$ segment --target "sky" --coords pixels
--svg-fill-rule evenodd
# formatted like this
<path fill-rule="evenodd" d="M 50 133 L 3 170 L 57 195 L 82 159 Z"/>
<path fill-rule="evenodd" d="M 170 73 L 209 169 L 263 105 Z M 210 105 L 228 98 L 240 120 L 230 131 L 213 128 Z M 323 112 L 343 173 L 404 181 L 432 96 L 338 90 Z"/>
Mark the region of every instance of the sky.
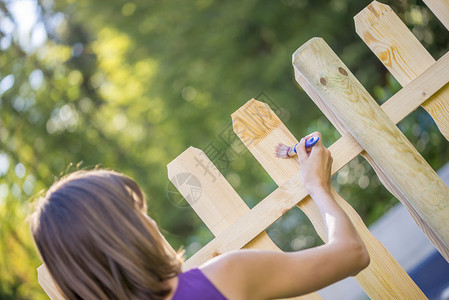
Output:
<path fill-rule="evenodd" d="M 39 13 L 39 7 L 36 1 L 32 0 L 15 0 L 6 2 L 7 6 L 18 26 L 17 31 L 17 37 L 21 46 L 23 47 L 25 51 L 30 52 L 43 44 L 47 40 L 47 36 L 44 24 L 38 19 Z M 4 29 L 6 25 L 8 31 L 12 31 L 9 28 L 14 25 L 5 18 L 3 18 L 0 26 Z"/>
<path fill-rule="evenodd" d="M 0 30 L 5 34 L 0 40 L 0 50 L 6 50 L 11 44 L 11 39 L 17 39 L 23 49 L 29 53 L 34 51 L 38 47 L 42 45 L 47 40 L 47 36 L 44 24 L 38 20 L 39 12 L 39 7 L 35 1 L 31 0 L 16 0 L 4 2 L 6 5 L 17 25 L 7 16 L 0 14 Z M 11 166 L 9 157 L 5 154 L 0 152 L 0 176 L 6 174 L 10 167 L 14 168 L 16 174 L 19 178 L 23 178 L 24 166 L 20 163 L 15 166 Z M 4 92 L 12 87 L 14 83 L 14 74 L 3 74 L 0 69 L 0 104 L 1 102 L 1 96 Z M 43 80 L 37 71 L 30 78 L 30 85 L 38 85 Z M 8 193 L 8 187 L 4 184 L 0 184 L 0 204 Z"/>

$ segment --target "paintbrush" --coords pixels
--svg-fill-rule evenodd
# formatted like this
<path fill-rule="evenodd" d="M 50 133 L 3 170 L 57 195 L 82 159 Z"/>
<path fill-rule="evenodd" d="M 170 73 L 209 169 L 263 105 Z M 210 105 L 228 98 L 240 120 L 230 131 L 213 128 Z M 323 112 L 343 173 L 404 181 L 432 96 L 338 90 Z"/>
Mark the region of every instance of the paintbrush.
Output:
<path fill-rule="evenodd" d="M 298 144 L 293 145 L 295 146 L 290 147 L 284 144 L 281 143 L 276 147 L 275 152 L 276 157 L 281 158 L 288 158 L 297 155 L 297 152 L 296 147 Z M 305 146 L 307 148 L 311 147 L 314 145 L 318 142 L 319 138 L 314 136 L 307 140 L 306 139 Z"/>

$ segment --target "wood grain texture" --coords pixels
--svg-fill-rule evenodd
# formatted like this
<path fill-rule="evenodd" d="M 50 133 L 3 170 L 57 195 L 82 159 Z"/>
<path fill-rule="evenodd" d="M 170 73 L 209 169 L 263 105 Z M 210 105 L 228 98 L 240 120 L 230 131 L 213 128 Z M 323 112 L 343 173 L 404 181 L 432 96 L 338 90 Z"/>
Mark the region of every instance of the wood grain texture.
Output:
<path fill-rule="evenodd" d="M 415 90 L 409 89 L 412 93 L 407 97 L 405 95 L 401 97 L 397 94 L 394 96 L 381 107 L 385 110 L 383 111 L 389 112 L 395 110 L 402 110 L 401 113 L 389 115 L 393 120 L 397 116 L 401 114 L 402 118 L 412 111 L 408 109 L 405 109 L 403 104 L 407 98 L 412 100 L 415 99 L 417 103 L 428 98 L 429 94 L 426 93 L 428 92 L 431 96 L 434 92 L 426 90 L 423 85 L 422 93 L 415 93 Z M 333 173 L 347 163 L 345 161 L 351 160 L 354 156 L 358 154 L 358 149 L 362 150 L 360 146 L 351 136 L 347 135 L 342 137 L 339 141 L 332 146 L 334 150 L 331 152 L 336 153 L 344 153 L 348 155 L 341 155 L 338 161 L 334 160 Z M 445 109 L 448 100 L 444 100 L 443 104 L 441 106 L 423 105 L 427 110 L 432 112 L 431 115 L 434 116 L 439 113 L 444 112 L 444 116 L 440 118 L 434 118 L 438 124 L 438 119 L 443 119 L 447 120 L 447 109 Z M 447 97 L 445 92 L 449 87 L 444 87 L 446 88 L 439 92 L 431 99 L 427 102 L 435 102 L 434 98 L 438 99 L 442 97 Z M 41 266 L 38 270 L 38 275 L 42 278 L 41 284 L 45 285 L 46 281 L 45 277 L 40 275 L 42 270 L 44 270 L 45 266 Z M 422 63 L 421 60 L 430 61 L 429 59 L 424 59 L 422 55 L 412 63 Z M 310 205 L 313 210 L 313 201 L 308 201 L 305 198 L 303 206 Z M 381 55 L 380 58 L 384 58 L 387 62 L 389 55 Z M 435 77 L 436 81 L 437 80 L 445 77 Z M 440 130 L 444 133 L 445 131 L 441 129 L 442 127 L 439 123 Z M 449 70 L 447 67 L 442 69 L 442 71 Z M 400 101 L 392 101 L 395 99 L 402 100 Z M 418 80 L 423 76 L 420 76 L 416 79 Z M 398 40 L 396 36 L 393 40 Z M 320 227 L 315 224 L 314 223 L 315 227 Z M 430 82 L 431 85 L 435 82 Z M 349 142 L 344 142 L 344 139 Z M 412 47 L 416 50 L 418 48 Z M 369 40 L 369 35 L 367 35 L 367 36 Z M 422 48 L 421 44 L 419 48 Z M 435 74 L 441 74 L 440 72 Z M 387 105 L 391 107 L 387 108 Z M 432 109 L 433 106 L 436 109 Z M 445 134 L 445 135 L 447 139 L 447 134 Z M 410 59 L 407 60 L 410 62 Z"/>
<path fill-rule="evenodd" d="M 221 234 L 192 256 L 188 261 L 194 265 L 199 265 L 214 257 L 215 253 L 221 253 L 241 248 L 255 236 L 264 230 L 278 219 L 284 213 L 303 200 L 302 209 L 305 205 L 310 206 L 310 210 L 317 209 L 298 182 L 299 179 L 292 178 L 286 181 L 275 180 L 280 187 L 261 201 L 252 209 L 229 227 Z M 436 80 L 432 81 L 433 74 L 426 72 L 390 98 L 385 104 L 390 103 L 388 114 L 393 120 L 399 120 L 409 114 L 400 108 L 409 101 L 420 104 L 425 101 L 442 87 L 449 80 L 449 76 L 444 73 L 445 78 L 440 81 Z M 346 134 L 329 147 L 333 160 L 331 175 L 333 175 L 364 150 L 361 146 L 350 134 Z M 254 131 L 239 135 L 244 136 L 243 140 L 246 145 L 267 141 L 254 139 Z M 422 82 L 430 82 L 426 89 L 427 93 L 412 93 L 413 90 L 420 91 L 414 87 L 420 87 Z M 282 139 L 275 141 L 293 145 L 297 140 L 288 138 L 288 134 L 284 132 L 285 140 Z M 290 165 L 294 162 L 286 162 L 278 163 L 278 167 L 282 167 L 287 172 L 291 171 Z M 287 192 L 290 185 L 299 190 L 296 194 L 290 196 Z M 448 61 L 438 61 L 433 67 L 448 66 Z M 311 220 L 316 229 L 322 228 L 317 224 L 321 221 L 316 218 Z M 246 127 L 233 126 L 236 131 L 244 131 Z M 257 152 L 253 152 L 254 157 L 264 164 Z M 266 137 L 270 138 L 270 133 L 267 129 Z M 273 131 L 279 130 L 275 125 Z M 236 236 L 236 231 L 241 234 Z M 294 176 L 300 176 L 296 172 Z"/>
<path fill-rule="evenodd" d="M 295 66 L 301 74 L 314 89 L 321 98 L 345 126 L 362 147 L 367 151 L 377 164 L 395 185 L 443 243 L 447 249 L 449 242 L 449 229 L 446 225 L 449 219 L 449 189 L 389 118 L 379 107 L 369 94 L 325 42 L 319 38 L 313 38 L 295 52 Z"/>
<path fill-rule="evenodd" d="M 55 300 L 59 300 L 59 299 L 63 300 L 64 298 L 55 284 L 48 270 L 44 264 L 37 268 L 38 277 L 38 281 L 41 286 L 50 299 Z"/>
<path fill-rule="evenodd" d="M 383 110 L 394 123 L 398 123 L 421 104 L 427 101 L 432 101 L 432 95 L 438 95 L 445 92 L 448 87 L 449 77 L 449 53 L 447 53 L 419 76 L 413 80 L 381 106 Z M 422 218 L 390 179 L 385 175 L 381 169 L 364 150 L 361 154 L 366 158 L 373 167 L 378 175 L 380 180 L 387 189 L 401 201 L 409 212 L 416 223 L 427 236 L 447 261 L 449 261 L 449 250 Z M 347 131 L 344 126 L 326 105 L 319 96 L 308 84 L 295 68 L 295 76 L 297 81 L 314 101 L 322 110 L 329 119 L 339 131 L 344 135 Z"/>
<path fill-rule="evenodd" d="M 383 185 L 402 203 L 408 211 L 418 226 L 429 238 L 436 247 L 441 252 L 445 259 L 449 261 L 449 251 L 438 237 L 409 202 L 407 199 L 371 157 L 368 153 L 362 151 L 361 155 L 369 162 L 375 171 Z M 433 74 L 448 74 L 438 79 L 443 79 L 438 86 L 445 84 L 444 77 L 449 79 L 449 64 L 445 65 L 441 64 L 441 62 L 449 61 L 449 54 L 446 54 L 443 58 L 439 60 L 438 64 L 433 64 L 419 79 L 414 81 L 401 91 L 401 94 L 407 95 L 411 93 L 418 94 L 422 93 L 427 94 L 423 90 L 429 87 L 429 82 L 424 80 L 428 77 L 434 77 Z M 342 135 L 349 134 L 344 125 L 303 77 L 294 66 L 295 79 L 300 84 L 303 89 Z M 417 103 L 412 101 L 408 101 L 402 105 L 395 104 L 398 109 L 394 109 L 392 105 L 394 103 L 390 98 L 382 107 L 389 117 L 392 118 L 390 112 L 402 110 L 401 116 L 405 116 L 409 112 L 414 110 L 421 102 Z M 401 118 L 393 117 L 396 123 Z M 432 79 L 432 82 L 436 81 Z"/>
<path fill-rule="evenodd" d="M 446 28 L 447 29 L 449 30 L 449 0 L 424 0 L 424 2 L 432 11 Z"/>
<path fill-rule="evenodd" d="M 432 101 L 441 94 L 444 94 L 449 87 L 449 52 L 442 56 L 442 57 L 404 87 L 381 105 L 382 109 L 394 123 L 398 123 L 422 104 Z M 320 97 L 309 84 L 301 75 L 296 68 L 294 62 L 296 57 L 293 53 L 293 62 L 295 77 L 296 80 L 304 90 L 320 109 L 332 122 L 335 127 L 342 133 L 345 129 L 343 124 L 338 118 L 322 101 Z"/>
<path fill-rule="evenodd" d="M 275 181 L 281 184 L 300 171 L 300 166 L 296 158 L 282 159 L 274 157 L 273 150 L 280 141 L 290 144 L 294 144 L 296 140 L 286 127 L 266 104 L 253 99 L 248 102 L 232 115 L 235 132 L 245 140 L 251 152 Z M 355 277 L 359 283 L 371 299 L 426 299 L 424 295 L 414 282 L 386 249 L 370 232 L 354 209 L 333 190 L 333 196 L 339 204 L 345 211 L 353 223 L 366 245 L 371 257 L 371 262 L 369 267 Z M 311 220 L 322 239 L 325 240 L 325 230 L 319 211 L 313 207 L 314 203 L 309 196 L 297 205 Z M 273 127 L 269 127 L 264 123 L 255 123 L 253 117 L 259 111 L 267 115 L 268 110 Z M 248 140 L 247 130 L 252 132 L 252 140 Z M 306 201 L 310 201 L 310 205 L 305 205 Z M 256 131 L 261 135 L 255 136 Z M 251 122 L 245 122 L 248 118 Z M 255 118 L 260 120 L 263 118 Z"/>
<path fill-rule="evenodd" d="M 391 119 L 397 122 L 401 120 L 407 115 L 441 88 L 449 79 L 449 56 L 447 54 L 425 72 L 411 83 L 394 95 L 386 102 L 382 106 L 383 109 Z M 355 157 L 363 150 L 356 140 L 349 134 L 345 134 L 339 140 L 329 147 L 334 159 L 332 169 L 332 174 L 338 171 Z M 42 277 L 41 284 L 46 292 L 48 286 L 54 286 L 52 280 L 44 275 L 40 275 L 46 266 L 42 265 L 38 270 L 38 276 Z M 302 209 L 315 210 L 318 212 L 316 207 L 308 196 L 301 205 Z M 287 144 L 296 142 L 296 139 L 289 139 L 287 133 L 284 131 L 285 140 L 281 139 L 276 142 L 282 142 Z M 317 218 L 311 220 L 315 228 L 322 228 L 321 219 Z M 286 161 L 286 165 L 278 164 L 278 166 L 283 166 L 284 171 L 280 173 L 291 171 L 291 164 Z M 248 234 L 246 243 L 250 241 L 256 235 L 266 229 L 266 227 L 252 236 Z M 267 220 L 270 226 L 279 217 L 273 216 L 271 220 Z M 288 203 L 282 203 L 282 209 L 287 210 L 290 208 Z M 284 180 L 275 180 L 278 185 L 282 185 Z M 434 77 L 432 72 L 437 72 L 442 76 Z M 242 230 L 236 225 L 234 225 L 234 230 Z M 244 218 L 252 218 L 252 215 L 245 215 Z M 209 247 L 209 251 L 213 254 L 214 249 Z M 249 219 L 249 223 L 258 219 L 255 216 L 254 220 Z M 245 245 L 245 241 L 243 244 L 235 249 L 239 249 Z M 207 248 L 200 251 L 208 252 Z M 54 288 L 47 292 L 50 294 Z M 409 107 L 404 110 L 404 106 Z M 231 230 L 229 234 L 233 234 Z M 207 255 L 202 256 L 207 258 Z M 206 258 L 201 263 L 207 260 Z"/>
<path fill-rule="evenodd" d="M 252 240 L 256 236 L 263 231 L 296 204 L 306 197 L 307 193 L 303 185 L 299 184 L 301 175 L 298 173 L 276 190 L 266 197 L 244 215 L 231 225 L 215 238 L 197 252 L 185 262 L 185 268 L 188 269 L 200 265 L 216 256 L 226 252 L 242 248 Z"/>
<path fill-rule="evenodd" d="M 250 209 L 203 151 L 194 147 L 190 147 L 168 164 L 168 177 L 181 193 L 185 199 L 189 199 L 189 204 L 212 232 L 216 236 L 220 234 L 228 227 L 249 211 Z M 264 230 L 244 247 L 246 249 L 259 249 L 281 251 L 272 241 Z M 191 188 L 198 186 L 194 183 L 193 187 L 187 181 L 192 178 L 200 183 L 201 193 L 194 198 L 192 198 Z M 288 299 L 322 299 L 317 293 L 312 293 L 305 296 Z M 189 268 L 199 266 L 187 263 L 183 266 L 184 272 Z M 180 177 L 182 181 L 175 179 Z"/>
<path fill-rule="evenodd" d="M 432 65 L 435 61 L 434 59 L 389 6 L 374 1 L 358 14 L 354 17 L 355 21 L 356 32 L 389 70 L 402 86 L 406 85 Z M 449 140 L 449 86 L 421 105 L 432 116 L 442 134 Z M 441 7 L 444 2 L 447 6 L 448 1 L 431 0 L 427 3 Z M 441 10 L 442 14 L 449 15 L 449 10 L 446 6 L 446 11 Z"/>

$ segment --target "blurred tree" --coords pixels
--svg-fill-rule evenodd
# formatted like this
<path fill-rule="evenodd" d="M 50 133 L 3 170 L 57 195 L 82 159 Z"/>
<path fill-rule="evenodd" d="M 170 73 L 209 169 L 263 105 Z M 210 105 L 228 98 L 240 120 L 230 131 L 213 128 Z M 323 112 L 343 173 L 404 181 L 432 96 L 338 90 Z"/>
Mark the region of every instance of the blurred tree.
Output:
<path fill-rule="evenodd" d="M 213 237 L 191 209 L 167 197 L 169 183 L 165 166 L 190 145 L 204 149 L 213 146 L 227 155 L 230 163 L 221 165 L 221 171 L 251 207 L 277 187 L 249 153 L 234 153 L 220 136 L 230 125 L 230 114 L 251 98 L 259 95 L 279 109 L 281 118 L 297 137 L 316 130 L 323 132 L 327 146 L 340 136 L 295 83 L 291 65 L 291 54 L 312 36 L 322 36 L 374 96 L 383 102 L 400 88 L 355 33 L 352 17 L 367 5 L 369 1 L 284 0 L 275 2 L 249 1 L 218 2 L 209 0 L 183 1 L 133 1 L 41 0 L 35 1 L 0 1 L 0 191 L 0 299 L 45 298 L 37 284 L 35 268 L 41 264 L 24 221 L 30 197 L 36 197 L 56 179 L 78 168 L 106 167 L 121 171 L 137 180 L 148 194 L 149 214 L 156 219 L 175 248 L 185 245 L 189 256 Z M 368 164 L 356 158 L 334 178 L 334 185 L 356 208 L 367 223 L 371 223 L 396 202 L 379 183 Z M 435 57 L 439 58 L 448 48 L 447 32 L 420 2 L 396 1 L 390 4 Z M 424 112 L 418 111 L 399 125 L 436 170 L 448 160 L 448 145 Z M 320 243 L 305 217 L 295 209 L 270 228 L 269 234 L 285 250 L 300 249 Z M 27 4 L 32 10 L 30 31 L 23 33 L 23 16 Z"/>

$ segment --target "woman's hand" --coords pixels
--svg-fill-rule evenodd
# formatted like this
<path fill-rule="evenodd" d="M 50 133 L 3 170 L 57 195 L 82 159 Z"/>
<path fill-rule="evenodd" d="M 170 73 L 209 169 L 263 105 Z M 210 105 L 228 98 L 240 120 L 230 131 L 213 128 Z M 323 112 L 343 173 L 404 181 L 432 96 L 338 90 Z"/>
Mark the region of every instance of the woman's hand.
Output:
<path fill-rule="evenodd" d="M 358 273 L 370 264 L 369 254 L 357 232 L 347 215 L 334 199 L 331 190 L 330 178 L 332 161 L 331 153 L 323 146 L 320 133 L 316 132 L 303 138 L 296 148 L 301 166 L 301 171 L 306 188 L 320 212 L 326 231 L 326 244 L 317 247 L 295 252 L 281 252 L 258 250 L 242 250 L 230 252 L 217 257 L 209 263 L 200 267 L 204 274 L 214 282 L 220 290 L 224 290 L 226 298 L 233 299 L 282 299 L 304 295 L 320 289 L 344 278 Z M 305 141 L 313 136 L 320 137 L 319 141 L 312 147 L 305 149 Z"/>
<path fill-rule="evenodd" d="M 300 143 L 296 146 L 299 162 L 301 166 L 301 172 L 306 190 L 307 190 L 310 195 L 323 191 L 329 194 L 331 185 L 331 167 L 333 159 L 332 159 L 330 151 L 323 146 L 320 132 L 315 132 L 301 139 Z M 319 137 L 319 141 L 313 146 L 309 148 L 305 148 L 305 142 L 310 138 L 315 137 L 313 136 Z"/>

